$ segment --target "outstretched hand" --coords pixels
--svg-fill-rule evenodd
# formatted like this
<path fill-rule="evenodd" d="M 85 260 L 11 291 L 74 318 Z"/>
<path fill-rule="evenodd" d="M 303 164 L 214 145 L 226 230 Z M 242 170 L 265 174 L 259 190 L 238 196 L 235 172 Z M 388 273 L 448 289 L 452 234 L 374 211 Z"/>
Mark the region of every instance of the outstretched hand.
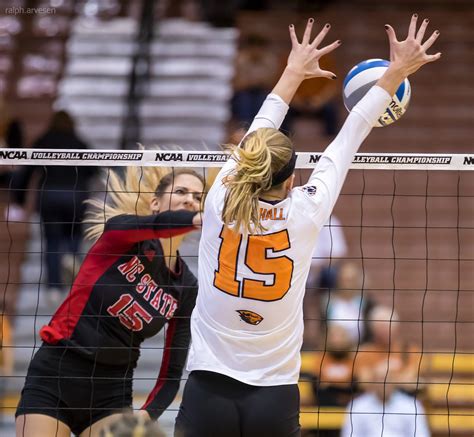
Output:
<path fill-rule="evenodd" d="M 336 75 L 333 72 L 321 69 L 319 63 L 321 57 L 331 52 L 340 46 L 341 42 L 338 40 L 320 49 L 318 47 L 331 28 L 327 23 L 311 43 L 311 34 L 314 22 L 311 17 L 307 23 L 301 44 L 298 40 L 295 30 L 294 25 L 290 24 L 289 29 L 292 47 L 287 64 L 287 68 L 301 75 L 305 79 L 320 77 L 332 79 L 336 79 Z"/>
<path fill-rule="evenodd" d="M 401 70 L 406 77 L 412 74 L 425 64 L 438 60 L 441 56 L 440 52 L 429 56 L 426 52 L 434 43 L 440 34 L 439 30 L 435 30 L 427 40 L 423 43 L 423 41 L 429 21 L 428 19 L 424 19 L 417 32 L 417 25 L 418 15 L 414 14 L 411 19 L 407 38 L 403 41 L 398 41 L 393 27 L 387 24 L 385 27 L 388 35 L 390 46 L 390 62 Z"/>

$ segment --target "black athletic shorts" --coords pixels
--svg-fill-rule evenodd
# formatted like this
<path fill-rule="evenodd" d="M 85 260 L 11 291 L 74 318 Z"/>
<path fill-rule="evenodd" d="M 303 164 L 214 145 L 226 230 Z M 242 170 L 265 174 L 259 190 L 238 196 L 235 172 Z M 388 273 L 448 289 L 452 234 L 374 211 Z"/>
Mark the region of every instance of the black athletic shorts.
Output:
<path fill-rule="evenodd" d="M 94 423 L 105 417 L 132 407 L 132 383 L 133 369 L 128 369 L 121 366 L 106 366 L 95 363 L 70 349 L 43 343 L 31 361 L 27 374 L 25 383 L 17 409 L 16 416 L 27 414 L 42 414 L 55 418 L 67 425 L 74 434 L 79 434 Z"/>
<path fill-rule="evenodd" d="M 176 420 L 175 437 L 295 437 L 300 436 L 299 414 L 299 390 L 297 385 L 263 386 L 252 386 L 223 375 L 214 372 L 194 371 L 190 375 L 185 387 L 181 406 Z"/>

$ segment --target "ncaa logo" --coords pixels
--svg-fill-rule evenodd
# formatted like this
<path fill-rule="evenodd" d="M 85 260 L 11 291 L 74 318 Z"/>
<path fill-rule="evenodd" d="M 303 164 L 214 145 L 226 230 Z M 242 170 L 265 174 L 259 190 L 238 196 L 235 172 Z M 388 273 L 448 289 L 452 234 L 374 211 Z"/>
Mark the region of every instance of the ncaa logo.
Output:
<path fill-rule="evenodd" d="M 172 161 L 183 161 L 183 157 L 181 153 L 180 153 L 179 153 L 158 152 L 155 156 L 155 161 L 167 161 L 165 162 Z"/>
<path fill-rule="evenodd" d="M 4 150 L 0 150 L 0 159 L 27 159 L 27 155 L 26 151 L 14 151 Z"/>

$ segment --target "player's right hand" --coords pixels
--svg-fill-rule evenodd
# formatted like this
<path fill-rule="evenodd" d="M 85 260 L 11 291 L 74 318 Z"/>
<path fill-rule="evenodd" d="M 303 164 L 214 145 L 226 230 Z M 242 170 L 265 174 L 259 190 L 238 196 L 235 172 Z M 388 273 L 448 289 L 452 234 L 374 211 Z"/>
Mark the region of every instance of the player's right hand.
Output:
<path fill-rule="evenodd" d="M 292 47 L 287 63 L 287 68 L 302 76 L 303 79 L 323 77 L 335 80 L 336 76 L 333 72 L 321 69 L 319 63 L 321 57 L 331 52 L 341 45 L 341 40 L 335 41 L 331 44 L 318 49 L 319 46 L 330 29 L 330 24 L 327 23 L 311 43 L 311 33 L 314 21 L 311 17 L 307 23 L 303 38 L 300 44 L 296 35 L 294 25 L 290 24 L 289 29 Z"/>

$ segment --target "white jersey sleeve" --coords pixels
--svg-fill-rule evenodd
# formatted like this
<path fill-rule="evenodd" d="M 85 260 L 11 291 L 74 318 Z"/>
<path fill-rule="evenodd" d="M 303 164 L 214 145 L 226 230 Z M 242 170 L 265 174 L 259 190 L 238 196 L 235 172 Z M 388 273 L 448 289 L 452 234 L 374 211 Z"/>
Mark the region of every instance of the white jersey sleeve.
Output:
<path fill-rule="evenodd" d="M 355 154 L 360 146 L 372 129 L 377 119 L 391 101 L 390 95 L 382 88 L 374 86 L 369 91 L 351 111 L 339 133 L 330 145 L 326 148 L 307 183 L 300 189 L 307 194 L 309 199 L 313 200 L 313 206 L 320 208 L 322 204 L 326 206 L 324 210 L 313 211 L 313 216 L 318 222 L 322 220 L 326 222 L 336 202 Z M 307 204 L 311 209 L 311 201 Z"/>

